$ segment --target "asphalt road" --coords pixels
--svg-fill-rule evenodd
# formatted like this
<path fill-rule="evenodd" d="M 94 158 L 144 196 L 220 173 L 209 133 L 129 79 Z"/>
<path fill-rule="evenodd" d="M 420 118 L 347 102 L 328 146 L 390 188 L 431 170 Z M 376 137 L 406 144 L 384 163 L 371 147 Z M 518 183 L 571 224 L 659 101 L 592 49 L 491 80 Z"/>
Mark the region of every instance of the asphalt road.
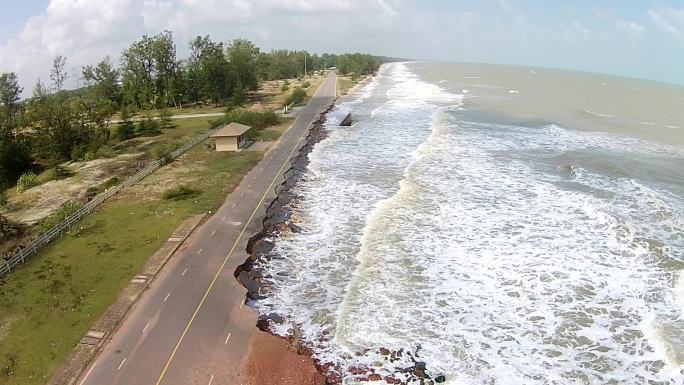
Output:
<path fill-rule="evenodd" d="M 314 96 L 298 116 L 291 127 L 266 154 L 263 159 L 242 181 L 216 213 L 200 227 L 193 234 L 169 261 L 130 312 L 77 384 L 84 385 L 181 385 L 198 384 L 203 385 L 236 384 L 235 376 L 241 360 L 247 351 L 249 339 L 256 323 L 256 313 L 243 308 L 245 291 L 232 276 L 235 268 L 245 260 L 247 240 L 259 231 L 266 208 L 274 196 L 274 188 L 283 181 L 283 172 L 289 168 L 289 160 L 303 144 L 311 124 L 325 108 L 333 102 L 336 91 L 336 77 L 332 72 L 321 85 Z"/>

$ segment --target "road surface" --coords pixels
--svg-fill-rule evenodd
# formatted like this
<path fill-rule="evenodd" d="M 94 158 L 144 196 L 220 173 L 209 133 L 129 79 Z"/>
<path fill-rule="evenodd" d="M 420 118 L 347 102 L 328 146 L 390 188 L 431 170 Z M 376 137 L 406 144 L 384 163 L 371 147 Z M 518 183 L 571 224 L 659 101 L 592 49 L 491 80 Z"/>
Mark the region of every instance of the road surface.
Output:
<path fill-rule="evenodd" d="M 290 128 L 229 196 L 219 210 L 193 234 L 175 254 L 135 305 L 77 384 L 84 385 L 206 385 L 233 384 L 239 364 L 247 349 L 250 336 L 256 324 L 256 313 L 242 308 L 246 291 L 234 279 L 233 272 L 247 257 L 245 250 L 248 239 L 259 231 L 267 207 L 274 197 L 274 188 L 283 181 L 283 172 L 289 168 L 289 160 L 303 144 L 311 124 L 325 108 L 333 102 L 336 92 L 336 74 L 330 73 Z"/>

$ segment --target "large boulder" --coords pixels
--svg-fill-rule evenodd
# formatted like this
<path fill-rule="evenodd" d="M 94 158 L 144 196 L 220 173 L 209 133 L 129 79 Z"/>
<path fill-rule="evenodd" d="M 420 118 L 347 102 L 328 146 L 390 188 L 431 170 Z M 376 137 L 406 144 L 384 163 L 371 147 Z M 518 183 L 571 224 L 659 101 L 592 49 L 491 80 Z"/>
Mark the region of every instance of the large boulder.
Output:
<path fill-rule="evenodd" d="M 345 118 L 341 121 L 339 125 L 342 126 L 351 126 L 352 124 L 352 114 L 350 113 L 348 114 L 347 114 Z"/>

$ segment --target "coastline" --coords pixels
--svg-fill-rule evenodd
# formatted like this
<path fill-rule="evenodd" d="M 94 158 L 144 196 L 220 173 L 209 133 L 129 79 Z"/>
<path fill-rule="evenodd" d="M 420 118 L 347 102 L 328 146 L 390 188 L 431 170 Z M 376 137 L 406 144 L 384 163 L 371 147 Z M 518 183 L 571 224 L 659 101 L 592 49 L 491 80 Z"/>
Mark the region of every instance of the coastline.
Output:
<path fill-rule="evenodd" d="M 248 385 L 310 385 L 341 384 L 345 374 L 342 369 L 314 359 L 310 350 L 300 338 L 297 325 L 292 325 L 293 333 L 285 337 L 275 334 L 271 329 L 271 325 L 285 322 L 283 316 L 275 313 L 264 315 L 259 313 L 256 327 L 250 339 L 250 347 L 247 355 L 242 361 L 238 378 Z M 250 239 L 246 250 L 248 257 L 244 263 L 238 266 L 234 273 L 234 278 L 247 290 L 246 301 L 257 301 L 264 298 L 271 289 L 261 269 L 257 266 L 257 262 L 269 259 L 279 235 L 300 232 L 300 228 L 290 220 L 293 215 L 287 205 L 299 198 L 290 191 L 305 175 L 309 162 L 309 154 L 318 143 L 327 137 L 327 131 L 324 126 L 328 114 L 336 106 L 333 102 L 319 117 L 313 124 L 306 138 L 306 142 L 292 161 L 292 165 L 285 173 L 285 180 L 276 189 L 276 196 L 269 206 L 262 222 L 262 229 Z M 376 355 L 382 360 L 397 364 L 399 368 L 397 374 L 381 376 L 373 367 L 349 368 L 350 372 L 359 382 L 382 381 L 391 384 L 432 384 L 444 382 L 444 377 L 440 375 L 433 379 L 425 373 L 427 364 L 419 358 L 418 352 L 396 351 L 381 348 L 364 352 Z M 337 100 L 349 101 L 353 94 L 374 79 L 373 75 L 369 75 L 350 88 L 345 95 L 340 95 Z"/>
<path fill-rule="evenodd" d="M 248 353 L 241 362 L 238 377 L 242 385 L 321 385 L 338 383 L 327 380 L 324 370 L 318 366 L 307 349 L 301 344 L 296 335 L 286 338 L 276 335 L 270 331 L 269 322 L 282 322 L 282 318 L 274 313 L 268 316 L 258 315 L 258 320 L 249 341 Z M 284 173 L 285 179 L 276 189 L 276 196 L 267 209 L 266 214 L 262 222 L 262 229 L 248 241 L 247 248 L 248 259 L 234 271 L 234 277 L 247 291 L 246 300 L 259 300 L 262 289 L 267 290 L 261 272 L 253 265 L 272 249 L 274 245 L 269 238 L 288 231 L 293 232 L 300 231 L 296 226 L 286 221 L 291 217 L 284 207 L 295 198 L 289 191 L 302 177 L 308 165 L 308 156 L 315 145 L 326 137 L 326 131 L 324 125 L 327 114 L 335 107 L 334 103 L 327 108 L 311 126 L 305 143 L 291 162 L 291 167 Z"/>

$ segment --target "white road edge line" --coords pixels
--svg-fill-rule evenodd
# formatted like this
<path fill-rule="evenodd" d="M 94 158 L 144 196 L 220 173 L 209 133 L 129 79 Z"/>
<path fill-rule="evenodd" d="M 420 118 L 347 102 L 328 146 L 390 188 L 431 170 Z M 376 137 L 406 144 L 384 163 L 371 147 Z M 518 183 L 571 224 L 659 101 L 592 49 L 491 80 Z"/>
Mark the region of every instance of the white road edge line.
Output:
<path fill-rule="evenodd" d="M 117 370 L 120 370 L 124 364 L 126 362 L 127 358 L 124 358 L 118 367 Z"/>
<path fill-rule="evenodd" d="M 170 295 L 170 293 L 167 293 L 166 297 L 164 298 L 163 302 L 166 302 Z"/>
<path fill-rule="evenodd" d="M 183 276 L 187 273 L 188 269 L 186 267 L 183 272 L 182 271 L 181 276 Z"/>
<path fill-rule="evenodd" d="M 212 234 L 211 232 L 210 237 L 215 235 L 216 231 L 215 229 L 213 232 L 212 230 Z"/>
<path fill-rule="evenodd" d="M 214 375 L 212 374 L 210 379 L 208 385 L 211 385 L 213 381 L 214 377 Z"/>
<path fill-rule="evenodd" d="M 142 331 L 143 335 L 146 332 L 150 324 L 150 322 L 147 322 L 147 323 Z"/>
<path fill-rule="evenodd" d="M 240 308 L 241 310 L 244 304 L 244 302 L 242 302 L 241 301 L 239 309 Z"/>
<path fill-rule="evenodd" d="M 90 368 L 86 374 L 83 378 L 79 385 L 83 385 L 94 368 L 97 364 L 97 362 L 95 362 Z"/>
<path fill-rule="evenodd" d="M 228 333 L 228 334 L 224 342 L 224 345 L 228 343 L 230 336 L 231 338 L 231 333 Z"/>

